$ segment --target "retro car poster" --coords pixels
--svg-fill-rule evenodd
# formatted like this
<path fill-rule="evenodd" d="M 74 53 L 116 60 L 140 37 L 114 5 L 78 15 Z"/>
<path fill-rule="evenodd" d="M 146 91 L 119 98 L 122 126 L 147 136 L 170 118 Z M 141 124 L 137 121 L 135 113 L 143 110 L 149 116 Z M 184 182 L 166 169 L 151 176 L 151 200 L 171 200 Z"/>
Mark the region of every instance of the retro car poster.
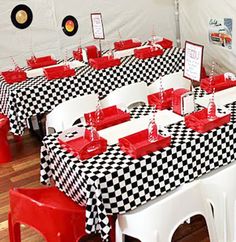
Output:
<path fill-rule="evenodd" d="M 212 44 L 214 44 L 230 50 L 232 49 L 232 18 L 228 18 L 216 19 L 211 18 L 209 21 L 209 42 Z"/>

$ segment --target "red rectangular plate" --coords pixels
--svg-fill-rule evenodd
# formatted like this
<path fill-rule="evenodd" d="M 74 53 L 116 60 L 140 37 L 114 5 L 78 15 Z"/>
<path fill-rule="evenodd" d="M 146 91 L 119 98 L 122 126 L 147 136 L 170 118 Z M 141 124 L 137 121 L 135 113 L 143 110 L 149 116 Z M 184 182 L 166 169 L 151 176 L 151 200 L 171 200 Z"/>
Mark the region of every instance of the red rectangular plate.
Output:
<path fill-rule="evenodd" d="M 51 58 L 53 57 L 50 56 L 46 56 L 42 57 L 38 57 L 38 58 L 31 57 L 31 59 L 27 60 L 27 62 L 28 66 L 32 68 L 32 69 L 44 67 L 57 64 L 57 61 Z"/>
<path fill-rule="evenodd" d="M 145 59 L 154 57 L 162 55 L 164 52 L 163 50 L 158 48 L 152 47 L 148 47 L 140 49 L 135 49 L 134 52 L 134 56 L 137 58 L 141 59 Z"/>
<path fill-rule="evenodd" d="M 235 86 L 236 86 L 236 81 L 233 81 L 225 78 L 223 73 L 222 75 L 214 76 L 213 78 L 212 85 L 210 85 L 210 78 L 207 78 L 201 79 L 200 85 L 201 89 L 205 90 L 208 93 L 212 93 L 215 88 L 215 90 L 216 92 L 222 90 Z"/>
<path fill-rule="evenodd" d="M 200 133 L 204 133 L 227 123 L 231 121 L 230 120 L 231 114 L 227 114 L 221 117 L 216 117 L 216 119 L 212 120 L 211 121 L 207 119 L 207 108 L 206 108 L 202 110 L 185 116 L 185 123 L 186 127 L 190 128 Z"/>
<path fill-rule="evenodd" d="M 136 133 L 119 139 L 119 145 L 122 151 L 124 151 L 126 154 L 131 156 L 131 157 L 136 159 L 143 156 L 164 148 L 170 146 L 171 142 L 171 136 L 166 136 L 166 137 L 159 135 L 158 134 L 159 138 L 156 142 L 152 142 L 152 143 L 148 141 L 148 130 L 146 129 Z"/>
<path fill-rule="evenodd" d="M 90 113 L 92 118 L 95 122 L 95 124 L 94 125 L 97 130 L 105 129 L 106 128 L 119 124 L 130 120 L 130 114 L 123 111 L 119 109 L 115 106 L 110 106 L 112 107 L 108 107 L 101 110 L 103 114 L 103 115 L 102 119 L 98 122 L 96 122 L 95 113 L 97 112 L 93 112 L 84 114 L 85 119 L 87 124 L 89 124 L 89 119 Z"/>
<path fill-rule="evenodd" d="M 28 78 L 27 77 L 26 72 L 22 70 L 16 70 L 12 71 L 7 71 L 1 72 L 1 74 L 6 82 L 9 84 L 11 84 L 24 81 Z"/>
<path fill-rule="evenodd" d="M 107 147 L 107 140 L 101 137 L 97 140 L 91 142 L 89 138 L 91 134 L 90 130 L 86 129 L 85 128 L 85 132 L 84 136 L 78 137 L 74 139 L 67 141 L 61 140 L 63 139 L 58 138 L 58 141 L 62 148 L 73 155 L 73 156 L 77 157 L 81 160 L 85 160 L 90 158 L 96 155 L 98 155 L 106 151 Z"/>
<path fill-rule="evenodd" d="M 92 59 L 89 59 L 89 64 L 94 68 L 100 70 L 98 69 L 103 69 L 111 67 L 120 65 L 121 64 L 120 59 L 115 58 L 106 56 L 101 57 Z"/>
<path fill-rule="evenodd" d="M 164 90 L 163 95 L 164 99 L 162 103 L 161 100 L 160 92 L 159 92 L 152 94 L 148 95 L 148 102 L 150 106 L 155 106 L 155 108 L 161 110 L 168 109 L 172 107 L 173 89 L 174 88 L 169 88 L 171 89 Z"/>
<path fill-rule="evenodd" d="M 58 66 L 49 68 L 45 68 L 44 70 L 44 74 L 47 78 L 49 80 L 55 79 L 68 77 L 76 75 L 75 74 L 75 70 L 70 68 L 70 67 L 64 65 L 62 66 Z"/>
<path fill-rule="evenodd" d="M 128 49 L 135 48 L 141 46 L 142 43 L 140 42 L 135 42 L 131 39 L 126 40 L 120 41 L 114 43 L 114 49 L 117 51 Z"/>
<path fill-rule="evenodd" d="M 155 44 L 157 44 L 161 46 L 161 47 L 165 49 L 172 48 L 173 46 L 173 42 L 171 40 L 164 38 L 163 39 L 163 40 L 155 42 Z M 151 44 L 151 41 L 149 41 L 149 44 Z"/>

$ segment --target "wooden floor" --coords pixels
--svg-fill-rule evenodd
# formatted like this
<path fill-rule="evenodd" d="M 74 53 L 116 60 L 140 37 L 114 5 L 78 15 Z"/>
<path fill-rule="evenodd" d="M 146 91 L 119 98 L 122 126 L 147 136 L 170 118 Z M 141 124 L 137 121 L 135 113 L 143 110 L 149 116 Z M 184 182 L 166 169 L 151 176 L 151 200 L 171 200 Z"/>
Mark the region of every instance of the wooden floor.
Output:
<path fill-rule="evenodd" d="M 18 143 L 11 139 L 9 141 L 11 148 L 13 156 L 13 161 L 9 163 L 5 164 L 0 164 L 0 242 L 9 242 L 8 235 L 7 215 L 9 207 L 9 203 L 8 192 L 11 187 L 36 187 L 41 186 L 39 179 L 39 171 L 40 163 L 39 159 L 40 143 L 34 136 L 28 134 L 23 137 L 23 143 Z M 173 237 L 172 242 L 209 242 L 207 230 L 204 218 L 200 216 L 196 216 L 191 219 L 191 224 L 185 223 L 178 228 L 175 233 Z M 45 241 L 40 235 L 35 232 L 30 228 L 23 226 L 21 232 L 22 230 L 22 242 L 41 242 Z M 83 239 L 83 242 L 97 242 L 101 240 L 95 236 L 90 236 L 89 238 Z M 138 242 L 138 240 L 130 237 L 126 237 L 126 242 Z"/>

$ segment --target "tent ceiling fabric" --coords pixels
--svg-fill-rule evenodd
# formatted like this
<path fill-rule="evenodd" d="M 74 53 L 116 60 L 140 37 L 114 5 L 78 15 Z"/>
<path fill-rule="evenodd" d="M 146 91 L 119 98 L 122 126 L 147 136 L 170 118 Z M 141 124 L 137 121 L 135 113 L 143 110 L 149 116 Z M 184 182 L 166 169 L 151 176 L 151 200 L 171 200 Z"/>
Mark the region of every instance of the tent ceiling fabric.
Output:
<path fill-rule="evenodd" d="M 236 10 L 236 1 L 228 0 L 221 1 L 209 0 L 179 0 L 180 21 L 181 37 L 182 47 L 186 39 L 187 40 L 203 45 L 204 45 L 204 62 L 209 72 L 210 66 L 212 61 L 216 61 L 216 71 L 220 73 L 228 71 L 235 73 L 236 65 L 235 56 L 236 58 L 236 44 L 235 40 L 236 28 L 236 23 L 234 18 Z M 209 30 L 208 23 L 211 18 L 215 19 L 232 18 L 233 20 L 233 27 L 232 32 L 233 34 L 232 49 L 222 48 L 222 45 L 214 45 L 209 42 Z"/>
<path fill-rule="evenodd" d="M 139 38 L 143 41 L 149 39 L 154 29 L 156 34 L 164 36 L 175 41 L 175 25 L 174 0 L 121 0 L 117 1 L 103 0 L 72 0 L 68 1 L 60 0 L 24 0 L 23 3 L 31 8 L 33 15 L 33 20 L 30 26 L 25 29 L 17 29 L 12 23 L 10 17 L 11 13 L 15 6 L 20 3 L 15 0 L 2 1 L 1 5 L 0 20 L 0 50 L 0 70 L 11 66 L 11 62 L 9 57 L 13 56 L 20 65 L 25 65 L 25 59 L 31 56 L 32 50 L 36 55 L 53 54 L 57 57 L 63 56 L 66 48 L 69 54 L 78 46 L 81 40 L 82 46 L 97 44 L 97 41 L 93 40 L 91 25 L 90 14 L 96 12 L 102 13 L 106 39 L 102 43 L 103 48 L 109 48 L 114 41 L 119 39 L 118 29 L 123 39 L 134 37 Z M 61 26 L 63 19 L 70 14 L 78 20 L 79 29 L 74 35 L 69 37 L 63 33 Z"/>

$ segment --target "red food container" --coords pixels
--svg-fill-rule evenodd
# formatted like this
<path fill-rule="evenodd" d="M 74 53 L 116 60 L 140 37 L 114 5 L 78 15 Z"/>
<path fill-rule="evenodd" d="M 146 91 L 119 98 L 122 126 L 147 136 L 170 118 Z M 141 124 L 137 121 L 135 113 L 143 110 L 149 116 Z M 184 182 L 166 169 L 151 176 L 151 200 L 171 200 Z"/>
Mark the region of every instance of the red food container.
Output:
<path fill-rule="evenodd" d="M 173 46 L 173 42 L 171 40 L 164 38 L 163 39 L 163 40 L 157 43 L 160 45 L 165 49 L 172 48 Z"/>
<path fill-rule="evenodd" d="M 113 126 L 130 120 L 130 114 L 123 111 L 119 109 L 115 106 L 111 106 L 103 109 L 101 111 L 103 115 L 102 119 L 98 122 L 96 122 L 96 112 L 93 112 L 84 114 L 85 119 L 87 124 L 91 123 L 90 122 L 90 115 L 91 113 L 91 117 L 94 122 L 94 127 L 98 130 L 99 130 Z"/>
<path fill-rule="evenodd" d="M 148 95 L 148 102 L 150 106 L 155 106 L 155 108 L 161 110 L 168 109 L 172 107 L 173 89 L 174 88 L 169 88 L 171 89 L 164 90 L 163 93 L 163 102 L 161 102 L 161 96 L 160 92 L 159 92 L 152 94 Z"/>
<path fill-rule="evenodd" d="M 6 82 L 9 84 L 13 84 L 13 83 L 25 81 L 27 78 L 26 72 L 20 69 L 19 70 L 9 71 L 7 71 L 1 72 L 1 74 Z"/>
<path fill-rule="evenodd" d="M 163 38 L 163 39 L 159 41 L 155 41 L 155 44 L 157 44 L 161 46 L 161 47 L 165 49 L 172 48 L 173 46 L 173 41 L 169 40 L 170 39 Z M 153 44 L 151 43 L 153 42 L 149 40 L 149 45 Z"/>
<path fill-rule="evenodd" d="M 216 92 L 222 90 L 235 86 L 236 86 L 236 81 L 233 81 L 224 77 L 224 74 L 220 74 L 222 75 L 214 76 L 212 80 L 212 85 L 210 82 L 210 78 L 207 78 L 201 79 L 200 85 L 201 89 L 205 90 L 209 94 L 213 92 L 214 88 Z"/>
<path fill-rule="evenodd" d="M 142 43 L 137 41 L 136 43 L 133 39 L 129 39 L 127 40 L 119 41 L 114 43 L 114 48 L 116 51 L 128 49 L 139 47 L 140 47 Z"/>
<path fill-rule="evenodd" d="M 180 115 L 184 115 L 183 111 L 184 109 L 184 97 L 187 97 L 185 96 L 191 93 L 190 91 L 186 89 L 180 88 L 181 89 L 176 89 L 173 93 L 173 112 L 174 112 Z"/>
<path fill-rule="evenodd" d="M 49 56 L 43 56 L 45 57 L 41 57 L 35 58 L 37 57 L 31 57 L 31 59 L 27 60 L 27 62 L 28 66 L 32 68 L 32 69 L 44 67 L 57 64 L 57 61 L 51 58 L 53 57 Z"/>
<path fill-rule="evenodd" d="M 79 48 L 75 51 L 73 51 L 73 55 L 74 59 L 78 60 L 79 61 L 83 61 L 82 48 Z"/>
<path fill-rule="evenodd" d="M 119 139 L 119 145 L 122 151 L 123 151 L 128 155 L 136 159 L 143 156 L 164 148 L 171 145 L 171 137 L 169 136 L 163 137 L 165 136 L 158 135 L 158 140 L 155 142 L 149 142 L 148 139 L 148 130 L 146 129 L 136 133 Z"/>
<path fill-rule="evenodd" d="M 207 119 L 207 108 L 206 108 L 202 110 L 185 116 L 185 123 L 186 127 L 190 128 L 200 133 L 204 133 L 227 123 L 230 122 L 230 118 L 231 114 L 226 114 L 220 117 L 216 117 L 215 119 L 210 121 L 210 120 Z"/>
<path fill-rule="evenodd" d="M 91 141 L 90 136 L 91 138 L 91 131 L 85 128 L 73 127 L 73 128 L 66 131 L 59 135 L 58 140 L 58 141 L 62 148 L 66 150 L 67 152 L 72 154 L 73 156 L 77 157 L 81 160 L 89 159 L 90 158 L 96 155 L 98 155 L 106 151 L 107 147 L 107 140 L 101 137 L 97 140 Z M 71 133 L 75 132 L 78 131 L 78 134 L 71 138 L 68 138 L 68 134 Z"/>
<path fill-rule="evenodd" d="M 70 68 L 69 66 L 63 65 L 62 66 L 58 66 L 49 68 L 45 68 L 44 70 L 44 74 L 47 78 L 49 80 L 55 79 L 68 77 L 76 75 L 75 74 L 75 70 Z"/>
<path fill-rule="evenodd" d="M 164 52 L 163 50 L 156 47 L 147 47 L 145 48 L 139 49 L 135 49 L 134 52 L 134 56 L 137 58 L 141 59 L 145 59 L 154 57 L 162 55 Z"/>
<path fill-rule="evenodd" d="M 121 64 L 120 59 L 115 58 L 107 56 L 103 56 L 103 57 L 92 59 L 89 60 L 89 63 L 93 68 L 98 69 L 98 70 L 107 68 L 117 66 Z"/>

